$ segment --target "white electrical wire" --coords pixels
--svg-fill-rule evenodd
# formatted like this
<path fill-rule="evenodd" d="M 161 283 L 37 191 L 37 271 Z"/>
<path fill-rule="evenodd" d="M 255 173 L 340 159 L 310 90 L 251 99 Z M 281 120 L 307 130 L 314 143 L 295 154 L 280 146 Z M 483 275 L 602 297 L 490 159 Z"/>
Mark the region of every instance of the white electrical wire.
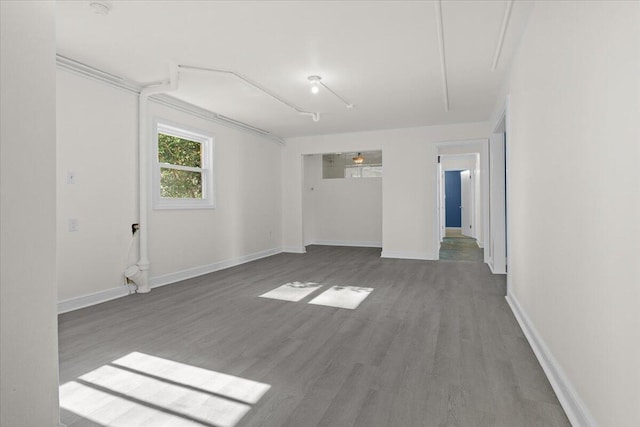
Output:
<path fill-rule="evenodd" d="M 128 245 L 128 249 L 126 254 L 123 271 L 124 286 L 127 287 L 129 295 L 135 293 L 135 289 L 131 289 L 133 288 L 128 281 L 126 276 L 124 275 L 124 271 L 130 266 L 129 261 L 131 257 L 131 250 L 136 237 L 136 233 L 138 232 L 139 228 L 135 228 L 137 229 L 133 232 Z"/>

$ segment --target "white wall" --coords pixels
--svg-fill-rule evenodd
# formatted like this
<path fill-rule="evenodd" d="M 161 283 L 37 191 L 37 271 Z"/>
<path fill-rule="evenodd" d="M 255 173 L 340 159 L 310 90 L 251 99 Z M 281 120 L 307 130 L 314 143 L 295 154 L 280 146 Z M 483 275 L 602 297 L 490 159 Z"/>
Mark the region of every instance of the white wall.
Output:
<path fill-rule="evenodd" d="M 383 256 L 406 258 L 434 259 L 437 253 L 436 192 L 437 148 L 434 142 L 486 138 L 490 131 L 489 123 L 466 124 L 387 130 L 294 138 L 288 140 L 283 156 L 283 242 L 286 250 L 303 252 L 302 195 L 302 155 L 329 152 L 382 150 L 384 162 L 382 225 Z"/>
<path fill-rule="evenodd" d="M 441 156 L 442 169 L 443 171 L 470 170 L 472 171 L 476 169 L 476 159 L 475 155 L 460 155 L 458 156 Z"/>
<path fill-rule="evenodd" d="M 152 102 L 150 109 L 153 115 L 202 130 L 214 135 L 215 188 L 216 210 L 159 210 L 150 212 L 150 234 L 151 284 L 164 280 L 162 276 L 174 273 L 267 251 L 281 251 L 281 146 L 268 139 L 203 120 Z"/>
<path fill-rule="evenodd" d="M 57 151 L 58 173 L 57 179 L 58 197 L 58 265 L 59 299 L 64 300 L 109 289 L 123 285 L 123 272 L 127 262 L 127 252 L 132 239 L 131 224 L 137 223 L 137 201 L 137 95 L 81 77 L 64 70 L 57 70 Z M 68 232 L 68 218 L 78 219 L 79 232 Z M 67 172 L 75 172 L 76 184 L 67 184 Z M 131 251 L 132 264 L 136 257 L 137 245 Z"/>
<path fill-rule="evenodd" d="M 0 3 L 0 88 L 1 96 L 0 119 L 2 123 L 0 137 L 0 405 L 0 426 L 56 426 L 58 422 L 58 353 L 56 303 L 56 219 L 55 111 L 56 103 L 55 66 L 55 2 L 4 2 Z"/>
<path fill-rule="evenodd" d="M 507 121 L 509 178 L 508 197 L 511 239 L 509 261 L 509 294 L 552 377 L 576 425 L 640 426 L 640 285 L 640 170 L 637 163 L 640 158 L 640 72 L 640 4 L 636 2 L 612 2 L 536 2 L 505 90 L 510 96 L 510 114 Z M 498 101 L 496 114 L 505 101 L 502 96 Z"/>
<path fill-rule="evenodd" d="M 322 179 L 322 154 L 304 156 L 304 183 L 303 194 L 304 228 L 305 232 L 304 237 L 305 244 L 319 244 L 381 247 L 382 235 L 382 178 L 343 179 L 345 178 Z"/>
<path fill-rule="evenodd" d="M 63 70 L 58 70 L 58 210 L 59 298 L 64 308 L 124 295 L 123 272 L 127 262 L 128 247 L 133 243 L 128 263 L 135 263 L 137 256 L 137 239 L 131 241 L 131 224 L 138 222 L 137 196 L 138 192 L 137 151 L 137 95 Z M 197 117 L 151 101 L 149 123 L 156 116 L 214 135 L 216 210 L 165 210 L 151 211 L 149 217 L 149 252 L 151 261 L 150 274 L 152 286 L 176 281 L 186 277 L 205 273 L 246 259 L 276 252 L 281 249 L 281 146 L 270 140 Z M 67 220 L 71 217 L 79 219 L 79 232 L 67 232 Z M 66 184 L 67 171 L 76 172 L 76 184 Z"/>

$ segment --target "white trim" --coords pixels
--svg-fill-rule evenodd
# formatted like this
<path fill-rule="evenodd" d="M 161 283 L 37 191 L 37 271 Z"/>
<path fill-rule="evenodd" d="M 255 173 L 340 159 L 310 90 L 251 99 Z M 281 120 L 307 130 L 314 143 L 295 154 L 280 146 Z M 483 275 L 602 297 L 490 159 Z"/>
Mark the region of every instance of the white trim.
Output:
<path fill-rule="evenodd" d="M 72 73 L 125 91 L 131 93 L 138 95 L 141 89 L 140 85 L 134 82 L 125 79 L 120 76 L 107 72 L 56 53 L 56 62 L 57 68 L 65 70 Z"/>
<path fill-rule="evenodd" d="M 493 268 L 493 263 L 491 259 L 490 260 L 486 262 L 486 263 L 490 270 L 492 274 L 496 274 L 496 273 Z"/>
<path fill-rule="evenodd" d="M 457 146 L 476 145 L 482 145 L 488 140 L 486 139 L 469 139 L 453 140 L 449 140 L 436 142 L 433 144 L 437 147 Z M 447 154 L 439 154 L 442 156 L 449 155 Z M 459 154 L 451 154 L 454 156 Z M 466 154 L 461 154 L 464 155 Z"/>
<path fill-rule="evenodd" d="M 225 116 L 221 114 L 210 111 L 185 102 L 166 94 L 159 94 L 149 98 L 151 102 L 181 111 L 193 116 L 228 127 L 240 130 L 267 138 L 270 142 L 274 142 L 284 146 L 285 143 L 283 138 L 270 132 L 264 130 Z"/>
<path fill-rule="evenodd" d="M 441 159 L 441 164 L 443 159 L 444 158 L 451 159 L 466 160 L 470 160 L 474 162 L 476 162 L 476 156 L 480 153 L 468 153 L 464 154 L 438 154 L 438 155 Z M 461 171 L 461 169 L 449 169 L 443 168 L 444 171 Z"/>
<path fill-rule="evenodd" d="M 282 252 L 287 253 L 293 253 L 302 254 L 306 253 L 306 248 L 303 246 L 297 247 L 299 246 L 287 246 L 289 247 L 284 247 L 282 248 Z"/>
<path fill-rule="evenodd" d="M 381 254 L 381 258 L 409 259 L 420 260 L 436 260 L 432 253 L 425 252 L 403 251 L 387 251 L 383 250 Z"/>
<path fill-rule="evenodd" d="M 151 288 L 162 286 L 199 276 L 207 274 L 253 261 L 259 259 L 275 255 L 282 252 L 282 248 L 273 248 L 266 250 L 246 255 L 233 259 L 220 261 L 210 264 L 188 269 L 151 278 L 150 281 Z"/>
<path fill-rule="evenodd" d="M 270 132 L 255 127 L 248 124 L 222 115 L 183 101 L 165 94 L 157 94 L 148 99 L 154 102 L 208 121 L 220 124 L 264 137 L 273 142 L 285 145 L 284 138 Z M 134 94 L 139 95 L 142 87 L 137 83 L 117 75 L 110 73 L 61 55 L 57 53 L 56 58 L 57 68 L 112 87 Z"/>
<path fill-rule="evenodd" d="M 60 314 L 76 310 L 98 304 L 129 295 L 129 291 L 127 287 L 123 286 L 118 287 L 105 290 L 60 301 L 57 304 L 58 314 Z"/>
<path fill-rule="evenodd" d="M 365 247 L 382 248 L 382 242 L 378 241 L 354 241 L 332 240 L 316 240 L 307 244 L 308 245 L 318 245 L 335 246 L 358 247 Z"/>
<path fill-rule="evenodd" d="M 498 274 L 506 274 L 507 294 L 510 294 L 511 284 L 512 278 L 508 267 L 511 256 L 512 245 L 511 232 L 511 209 L 510 202 L 511 198 L 509 194 L 510 189 L 509 185 L 510 175 L 510 169 L 509 150 L 511 130 L 510 119 L 510 95 L 506 94 L 503 108 L 498 117 L 494 125 L 490 139 L 495 139 L 497 135 L 504 135 L 504 159 L 505 175 L 504 179 L 505 193 L 504 207 L 499 207 L 498 212 L 502 213 L 504 208 L 506 217 L 505 220 L 506 250 L 504 254 L 504 266 L 500 265 L 500 269 L 496 269 Z M 488 245 L 492 245 L 493 238 L 489 235 Z M 490 141 L 489 146 L 489 157 L 491 157 L 492 150 Z M 491 253 L 492 263 L 496 260 L 495 254 Z M 501 265 L 502 260 L 498 259 Z M 492 171 L 489 171 L 490 176 Z"/>
<path fill-rule="evenodd" d="M 246 255 L 233 259 L 218 262 L 173 273 L 155 277 L 150 279 L 150 284 L 152 288 L 166 285 L 198 276 L 221 270 L 284 252 L 281 248 L 275 248 Z M 61 301 L 58 302 L 58 314 L 64 313 L 98 304 L 129 295 L 129 290 L 125 287 L 118 287 Z"/>
<path fill-rule="evenodd" d="M 160 117 L 155 117 L 153 121 L 152 140 L 150 144 L 152 148 L 152 186 L 152 206 L 154 210 L 179 209 L 215 209 L 216 192 L 215 185 L 216 162 L 215 153 L 215 137 L 210 133 L 194 128 L 175 123 Z M 160 196 L 160 174 L 164 164 L 158 161 L 158 137 L 160 133 L 199 143 L 202 147 L 202 168 L 189 168 L 173 165 L 168 166 L 173 169 L 192 170 L 202 174 L 202 199 L 174 198 L 164 198 Z"/>
<path fill-rule="evenodd" d="M 570 421 L 573 426 L 590 427 L 596 427 L 597 423 L 582 400 L 559 363 L 557 361 L 526 313 L 513 294 L 508 294 L 505 298 L 545 373 L 561 405 Z"/>

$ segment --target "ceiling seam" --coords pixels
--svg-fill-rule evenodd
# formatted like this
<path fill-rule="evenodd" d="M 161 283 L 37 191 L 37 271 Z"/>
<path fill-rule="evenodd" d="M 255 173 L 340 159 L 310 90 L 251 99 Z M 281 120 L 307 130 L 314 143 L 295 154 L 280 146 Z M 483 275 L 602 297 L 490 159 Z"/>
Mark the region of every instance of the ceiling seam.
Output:
<path fill-rule="evenodd" d="M 441 0 L 437 0 L 434 4 L 435 4 L 436 14 L 436 24 L 439 48 L 441 70 L 442 78 L 443 90 L 444 106 L 445 112 L 449 112 L 449 100 L 447 76 L 446 65 L 445 49 L 444 40 L 443 21 L 441 4 Z"/>
<path fill-rule="evenodd" d="M 508 0 L 506 3 L 500 32 L 497 43 L 496 49 L 494 55 L 491 71 L 495 71 L 498 65 L 498 62 L 500 57 L 505 36 L 509 21 L 511 11 L 513 4 L 513 0 Z"/>

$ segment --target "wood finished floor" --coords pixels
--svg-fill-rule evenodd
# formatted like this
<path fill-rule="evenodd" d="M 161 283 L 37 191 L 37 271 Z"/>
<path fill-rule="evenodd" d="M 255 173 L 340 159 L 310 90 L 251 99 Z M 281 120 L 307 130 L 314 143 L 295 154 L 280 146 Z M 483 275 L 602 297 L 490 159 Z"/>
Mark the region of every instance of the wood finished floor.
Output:
<path fill-rule="evenodd" d="M 505 302 L 505 277 L 491 274 L 484 263 L 422 261 L 381 259 L 380 249 L 310 246 L 306 255 L 282 254 L 153 290 L 150 294 L 130 296 L 59 316 L 60 380 L 62 384 L 135 351 L 272 385 L 270 389 L 236 427 L 391 426 L 398 427 L 439 426 L 566 426 L 570 425 L 532 351 Z M 289 281 L 314 281 L 325 285 L 349 285 L 375 288 L 355 311 L 307 304 L 318 292 L 299 302 L 271 300 L 257 296 Z M 62 421 L 73 427 L 100 425 L 63 410 Z"/>

